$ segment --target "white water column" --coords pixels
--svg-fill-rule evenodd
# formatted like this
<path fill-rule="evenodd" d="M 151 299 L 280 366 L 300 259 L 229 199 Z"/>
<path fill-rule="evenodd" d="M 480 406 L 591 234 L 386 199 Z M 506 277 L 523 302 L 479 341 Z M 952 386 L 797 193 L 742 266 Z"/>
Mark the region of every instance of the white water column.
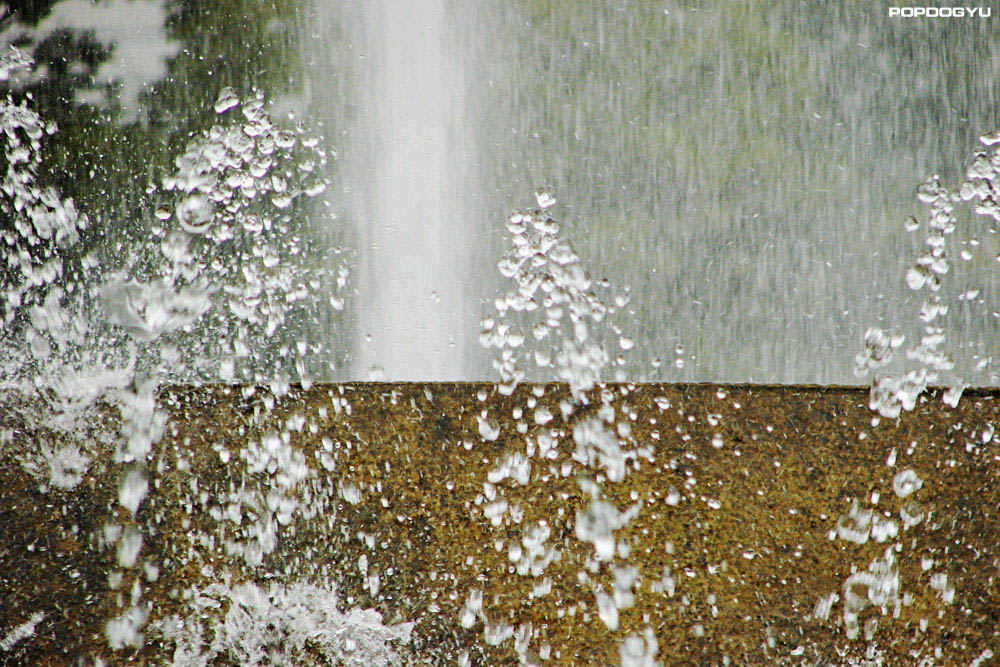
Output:
<path fill-rule="evenodd" d="M 445 380 L 462 378 L 463 352 L 458 342 L 469 336 L 465 330 L 461 235 L 457 233 L 445 200 L 448 183 L 447 140 L 454 89 L 444 55 L 444 8 L 442 0 L 367 0 L 363 7 L 368 49 L 361 99 L 368 129 L 372 169 L 364 188 L 370 195 L 361 224 L 362 266 L 358 306 L 361 340 L 352 375 L 363 378 L 402 380 Z"/>

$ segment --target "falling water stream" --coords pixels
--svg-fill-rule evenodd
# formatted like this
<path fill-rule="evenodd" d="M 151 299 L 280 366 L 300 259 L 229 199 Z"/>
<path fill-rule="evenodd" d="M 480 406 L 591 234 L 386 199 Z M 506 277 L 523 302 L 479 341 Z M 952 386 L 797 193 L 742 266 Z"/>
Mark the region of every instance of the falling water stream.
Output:
<path fill-rule="evenodd" d="M 373 170 L 362 187 L 372 190 L 359 235 L 364 245 L 359 304 L 362 339 L 353 374 L 358 377 L 387 377 L 396 380 L 442 380 L 463 378 L 461 336 L 464 323 L 460 310 L 464 293 L 461 272 L 458 222 L 447 217 L 454 208 L 445 201 L 448 166 L 447 128 L 453 86 L 444 57 L 444 1 L 378 0 L 364 3 L 363 16 L 371 55 L 360 83 L 373 153 Z"/>

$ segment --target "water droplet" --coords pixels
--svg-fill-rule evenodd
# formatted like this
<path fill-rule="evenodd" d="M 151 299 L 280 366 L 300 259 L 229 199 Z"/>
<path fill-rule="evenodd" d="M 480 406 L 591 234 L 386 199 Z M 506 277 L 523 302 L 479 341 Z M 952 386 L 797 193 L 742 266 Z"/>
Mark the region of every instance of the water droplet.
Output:
<path fill-rule="evenodd" d="M 185 198 L 177 207 L 176 216 L 181 228 L 186 232 L 194 235 L 203 234 L 208 230 L 214 216 L 213 206 L 207 197 L 201 194 L 192 194 Z"/>
<path fill-rule="evenodd" d="M 991 132 L 984 134 L 980 137 L 980 141 L 985 145 L 991 145 L 995 144 L 1000 143 L 1000 128 Z"/>
<path fill-rule="evenodd" d="M 540 209 L 546 209 L 554 205 L 556 202 L 555 198 L 547 188 L 541 188 L 535 194 L 537 203 Z"/>
<path fill-rule="evenodd" d="M 216 113 L 221 114 L 234 107 L 239 104 L 239 99 L 237 96 L 235 91 L 230 87 L 222 88 L 214 106 Z"/>
<path fill-rule="evenodd" d="M 915 471 L 911 469 L 906 469 L 896 474 L 892 483 L 894 491 L 898 497 L 905 498 L 921 488 L 923 483 Z"/>

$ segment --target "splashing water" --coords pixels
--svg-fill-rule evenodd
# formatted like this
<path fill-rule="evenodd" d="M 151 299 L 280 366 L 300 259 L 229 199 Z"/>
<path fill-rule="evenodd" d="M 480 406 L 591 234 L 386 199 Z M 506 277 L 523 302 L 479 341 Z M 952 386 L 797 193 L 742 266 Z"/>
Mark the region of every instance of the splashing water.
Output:
<path fill-rule="evenodd" d="M 295 342 L 293 355 L 283 330 L 302 330 L 301 320 L 314 316 L 319 290 L 332 283 L 337 293 L 346 286 L 347 271 L 313 255 L 308 242 L 292 231 L 294 211 L 326 188 L 310 166 L 327 159 L 317 140 L 298 128 L 281 128 L 266 114 L 262 95 L 242 102 L 231 89 L 223 89 L 214 108 L 221 121 L 191 140 L 161 184 L 146 191 L 158 201 L 146 246 L 138 254 L 152 258 L 147 264 L 125 268 L 106 267 L 103 281 L 84 280 L 84 273 L 100 265 L 92 254 L 76 259 L 72 253 L 88 220 L 53 189 L 38 185 L 41 141 L 54 131 L 24 101 L 17 106 L 9 99 L 0 103 L 0 118 L 8 161 L 0 199 L 0 211 L 13 222 L 0 232 L 6 259 L 0 315 L 4 322 L 4 383 L 26 389 L 33 385 L 59 413 L 71 413 L 65 427 L 101 399 L 119 407 L 123 424 L 114 462 L 123 466 L 117 501 L 128 512 L 105 524 L 103 542 L 114 551 L 117 568 L 108 579 L 112 588 L 131 593 L 117 596 L 117 612 L 106 623 L 107 644 L 114 650 L 142 644 L 152 604 L 143 598 L 143 578 L 160 566 L 143 556 L 144 535 L 136 518 L 155 476 L 145 464 L 168 423 L 156 397 L 161 381 L 205 377 L 266 381 L 278 398 L 288 391 L 288 376 L 297 377 L 305 387 L 312 383 L 308 365 L 326 357 L 325 343 Z M 295 504 L 287 494 L 308 472 L 300 459 L 273 437 L 264 439 L 261 457 L 270 472 L 279 472 L 273 513 L 245 526 L 245 552 L 249 563 L 272 551 L 276 524 L 286 524 Z M 94 456 L 73 443 L 55 448 L 41 442 L 35 456 L 22 462 L 28 473 L 57 489 L 68 490 L 79 484 Z M 0 58 L 0 81 L 32 65 L 31 60 L 14 48 Z"/>
<path fill-rule="evenodd" d="M 79 242 L 79 232 L 87 227 L 87 217 L 79 213 L 71 200 L 62 200 L 53 188 L 38 187 L 37 182 L 42 138 L 56 131 L 55 126 L 44 122 L 38 114 L 28 106 L 27 100 L 15 105 L 10 95 L 4 100 L 0 100 L 0 129 L 8 168 L 2 177 L 2 191 L 4 196 L 0 198 L 0 213 L 14 224 L 0 228 L 0 247 L 3 251 L 4 265 L 0 274 L 0 320 L 6 330 L 11 326 L 19 310 L 43 299 L 47 289 L 67 272 L 61 251 Z M 30 68 L 33 60 L 12 46 L 6 53 L 0 54 L 0 81 L 6 81 L 18 73 Z"/>
<path fill-rule="evenodd" d="M 396 658 L 388 644 L 409 639 L 411 624 L 386 627 L 374 612 L 341 614 L 333 588 L 231 583 L 190 592 L 201 612 L 227 605 L 225 617 L 213 626 L 177 616 L 145 628 L 153 611 L 142 590 L 159 566 L 143 552 L 148 539 L 135 520 L 157 476 L 148 458 L 169 425 L 156 395 L 164 380 L 220 378 L 268 385 L 270 411 L 296 378 L 307 389 L 312 382 L 311 362 L 333 352 L 322 342 L 287 338 L 326 287 L 336 285 L 330 304 L 342 309 L 348 271 L 317 255 L 296 229 L 297 213 L 328 186 L 313 166 L 327 159 L 314 136 L 278 125 L 267 115 L 262 95 L 243 101 L 232 89 L 222 89 L 214 105 L 218 123 L 189 142 L 170 173 L 148 191 L 155 205 L 145 263 L 103 267 L 102 280 L 73 291 L 63 287 L 72 248 L 89 224 L 68 200 L 37 186 L 40 142 L 51 129 L 25 104 L 1 106 L 9 166 L 0 203 L 17 223 L 2 236 L 12 258 L 2 304 L 5 323 L 21 322 L 20 367 L 61 413 L 79 410 L 103 397 L 116 405 L 125 422 L 113 461 L 121 471 L 116 500 L 123 510 L 105 524 L 104 541 L 118 567 L 108 581 L 118 593 L 116 613 L 105 626 L 108 642 L 117 649 L 142 644 L 144 630 L 154 630 L 176 647 L 178 664 L 200 664 L 220 657 L 245 661 L 295 655 L 313 641 L 327 660 L 382 664 Z M 545 570 L 560 559 L 580 563 L 579 577 L 606 629 L 618 633 L 634 604 L 641 576 L 629 562 L 629 544 L 619 536 L 640 513 L 643 501 L 621 507 L 608 494 L 644 457 L 626 417 L 616 412 L 604 375 L 626 363 L 608 350 L 632 351 L 636 341 L 608 320 L 628 303 L 627 295 L 604 299 L 550 212 L 558 200 L 544 187 L 535 194 L 537 207 L 514 214 L 507 222 L 510 246 L 498 268 L 514 287 L 495 302 L 497 315 L 483 320 L 481 342 L 495 351 L 500 393 L 509 396 L 537 372 L 568 382 L 572 399 L 552 411 L 534 404 L 546 389 L 537 386 L 513 415 L 520 435 L 538 426 L 521 451 L 505 456 L 486 476 L 481 513 L 519 576 L 537 579 L 526 609 L 553 590 Z M 391 228 L 373 232 L 382 251 L 395 257 L 433 237 L 409 235 L 426 219 L 441 233 L 441 79 L 419 87 L 421 113 L 397 118 L 416 83 L 399 76 L 400 52 L 392 51 L 384 98 L 390 101 L 377 209 Z M 276 550 L 279 534 L 316 509 L 307 502 L 318 473 L 290 437 L 305 427 L 306 418 L 296 413 L 285 424 L 251 439 L 235 455 L 245 485 L 219 494 L 216 515 L 227 554 L 257 568 Z M 918 369 L 873 380 L 871 406 L 887 417 L 913 408 L 924 389 L 954 368 L 940 323 L 950 307 L 937 295 L 949 270 L 955 202 L 979 199 L 975 212 L 1000 220 L 994 201 L 1000 148 L 975 163 L 956 198 L 932 179 L 917 194 L 931 208 L 926 251 L 905 277 L 911 289 L 933 293 L 919 308 L 924 336 L 904 354 Z M 428 292 L 428 303 L 459 291 L 434 258 L 420 258 L 412 272 L 367 268 L 385 282 L 370 297 L 378 358 L 394 377 L 429 377 L 415 364 L 418 353 L 437 350 L 433 371 L 446 373 L 447 321 L 416 338 L 407 330 L 420 310 L 413 275 L 441 286 Z M 843 581 L 843 623 L 850 638 L 874 632 L 879 618 L 907 604 L 896 553 L 890 550 Z M 516 489 L 540 483 L 542 463 L 565 477 L 574 474 L 587 506 L 572 518 L 581 558 L 556 541 L 547 520 L 526 521 Z M 481 624 L 487 646 L 511 643 L 522 662 L 548 658 L 551 650 L 538 623 L 493 615 L 479 588 L 470 590 L 458 620 L 465 629 Z M 73 489 L 94 461 L 95 451 L 40 442 L 35 456 L 21 462 L 34 478 L 54 489 Z M 902 529 L 894 519 L 860 507 L 855 500 L 832 534 L 855 545 L 893 540 Z M 906 337 L 871 328 L 855 363 L 859 375 L 891 366 Z M 928 513 L 913 497 L 923 485 L 915 470 L 905 469 L 892 479 L 903 531 L 920 523 Z M 622 665 L 656 665 L 658 639 L 649 627 L 618 642 Z M 509 438 L 506 415 L 474 414 L 483 443 Z M 439 42 L 440 7 L 432 7 L 428 32 L 390 42 L 423 48 Z M 340 479 L 337 499 L 356 506 L 370 490 Z M 946 572 L 935 572 L 928 583 L 946 605 L 955 595 Z M 38 620 L 34 616 L 0 640 L 4 649 L 31 635 Z M 14 50 L 0 65 L 0 80 L 31 63 Z M 825 619 L 842 597 L 834 592 L 817 602 L 813 616 Z M 668 568 L 649 588 L 673 595 L 677 583 Z M 390 33 L 398 35 L 413 18 L 391 10 Z M 332 443 L 317 458 L 328 473 L 338 466 Z M 380 584 L 366 560 L 358 564 L 374 597 Z M 956 377 L 944 400 L 954 406 L 964 385 Z M 405 147 L 423 154 L 416 176 Z M 92 254 L 77 260 L 86 269 L 98 268 L 98 260 Z M 987 147 L 1000 143 L 1000 131 L 982 138 Z M 681 496 L 672 486 L 666 504 L 675 507 Z M 675 364 L 684 365 L 684 348 L 678 345 Z M 727 443 L 717 434 L 711 444 L 720 451 Z M 215 449 L 223 463 L 231 460 L 229 450 Z M 338 414 L 348 401 L 332 400 Z M 441 64 L 430 54 L 421 64 Z"/>
<path fill-rule="evenodd" d="M 208 586 L 199 592 L 195 607 L 208 610 L 227 602 L 229 609 L 224 619 L 205 629 L 195 616 L 187 618 L 175 616 L 160 621 L 156 626 L 163 639 L 175 647 L 173 666 L 184 667 L 209 664 L 219 658 L 234 660 L 239 664 L 296 664 L 302 655 L 314 651 L 332 664 L 357 666 L 374 665 L 382 667 L 398 663 L 399 657 L 392 649 L 390 642 L 409 642 L 413 623 L 383 626 L 381 615 L 372 610 L 352 610 L 346 613 L 338 610 L 339 600 L 334 591 L 300 582 L 287 588 L 275 583 L 265 590 L 252 583 L 234 585 L 229 580 Z M 207 628 L 211 632 L 210 642 L 203 636 Z"/>
<path fill-rule="evenodd" d="M 499 262 L 499 272 L 516 286 L 495 302 L 498 318 L 487 318 L 481 322 L 480 343 L 487 348 L 496 348 L 500 353 L 492 364 L 502 378 L 501 393 L 510 394 L 526 375 L 523 365 L 519 367 L 522 356 L 531 360 L 538 369 L 554 368 L 559 379 L 568 383 L 575 402 L 586 402 L 585 393 L 594 387 L 610 360 L 608 354 L 592 336 L 592 328 L 603 321 L 609 309 L 591 290 L 593 283 L 583 269 L 578 255 L 559 236 L 559 224 L 546 212 L 555 200 L 545 190 L 537 195 L 539 208 L 512 214 L 507 226 L 512 247 Z M 520 324 L 535 313 L 535 321 L 530 327 Z M 566 314 L 570 320 L 563 325 Z"/>
<path fill-rule="evenodd" d="M 589 404 L 594 390 L 601 390 L 597 416 L 581 418 L 572 427 L 572 459 L 561 464 L 566 475 L 572 460 L 582 466 L 577 479 L 590 504 L 575 515 L 575 537 L 591 547 L 578 576 L 590 584 L 599 617 L 610 632 L 618 631 L 620 610 L 632 608 L 639 574 L 635 567 L 615 564 L 618 559 L 627 560 L 629 548 L 625 542 L 617 542 L 616 534 L 638 516 L 643 501 L 622 511 L 606 498 L 601 484 L 622 482 L 630 464 L 638 465 L 639 455 L 626 418 L 619 422 L 611 404 L 614 398 L 601 379 L 612 359 L 599 340 L 604 325 L 619 337 L 619 346 L 624 352 L 632 348 L 631 339 L 605 320 L 628 300 L 620 297 L 610 306 L 593 292 L 594 284 L 571 246 L 560 235 L 560 226 L 549 211 L 557 200 L 546 187 L 536 191 L 537 208 L 512 214 L 507 225 L 511 247 L 498 262 L 499 272 L 515 286 L 495 303 L 498 316 L 482 321 L 481 345 L 499 350 L 493 364 L 502 379 L 497 391 L 510 396 L 527 376 L 526 366 L 552 371 L 569 386 L 572 401 L 560 404 L 561 421 L 568 422 L 578 407 Z M 512 516 L 517 505 L 507 500 L 496 485 L 513 476 L 519 485 L 540 484 L 531 472 L 531 459 L 537 456 L 540 461 L 560 461 L 558 442 L 563 430 L 553 427 L 533 438 L 525 438 L 526 456 L 508 460 L 489 475 L 490 497 L 497 499 L 488 507 L 491 526 L 501 528 L 509 511 Z M 544 655 L 551 649 L 531 623 L 519 625 L 516 633 L 505 625 L 491 626 L 478 591 L 462 611 L 461 625 L 471 628 L 477 618 L 483 620 L 487 643 L 491 645 L 513 638 L 520 662 L 532 664 L 532 655 Z M 553 560 L 573 558 L 569 553 L 543 545 L 550 532 L 546 522 L 526 528 L 521 543 L 510 547 L 510 559 L 518 563 L 517 574 L 539 577 Z M 649 626 L 642 635 L 633 635 L 620 641 L 622 665 L 654 665 L 659 644 Z M 515 410 L 515 419 L 532 409 L 536 426 L 544 428 L 555 418 L 550 412 L 535 408 L 532 396 L 524 407 Z M 483 441 L 497 440 L 500 425 L 489 423 L 485 412 L 477 416 Z M 604 564 L 611 594 L 596 575 Z M 537 654 L 528 650 L 535 643 Z"/>
<path fill-rule="evenodd" d="M 955 255 L 967 262 L 973 259 L 973 251 L 981 246 L 975 239 L 960 243 L 954 239 L 957 226 L 956 207 L 970 201 L 973 213 L 988 221 L 990 232 L 995 234 L 1000 223 L 1000 208 L 994 198 L 1000 189 L 1000 130 L 979 137 L 985 149 L 977 151 L 962 183 L 954 191 L 944 188 L 935 174 L 917 187 L 917 199 L 929 209 L 926 225 L 925 249 L 904 275 L 908 287 L 915 292 L 929 292 L 916 313 L 922 329 L 917 342 L 905 350 L 905 358 L 917 366 L 900 373 L 875 376 L 872 381 L 870 407 L 886 417 L 897 417 L 902 410 L 912 410 L 921 394 L 932 384 L 944 381 L 950 388 L 941 396 L 946 403 L 955 406 L 967 384 L 955 373 L 956 363 L 952 353 L 945 349 L 946 338 L 944 320 L 952 307 L 941 294 L 944 281 L 952 270 Z M 871 328 L 864 334 L 863 349 L 855 359 L 855 376 L 862 377 L 893 362 L 896 350 L 903 346 L 906 337 L 900 333 L 890 335 L 878 328 Z M 975 371 L 987 370 L 992 359 L 975 357 Z M 922 225 L 917 219 L 911 218 L 903 225 L 908 232 L 917 232 Z M 978 296 L 979 290 L 968 290 L 959 294 L 958 301 L 971 301 Z"/>

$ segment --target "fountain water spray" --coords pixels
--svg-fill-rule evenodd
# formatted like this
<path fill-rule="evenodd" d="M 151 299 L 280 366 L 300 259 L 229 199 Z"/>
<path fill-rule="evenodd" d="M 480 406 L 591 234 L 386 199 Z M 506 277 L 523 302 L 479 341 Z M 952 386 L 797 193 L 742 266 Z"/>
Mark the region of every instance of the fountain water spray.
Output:
<path fill-rule="evenodd" d="M 968 384 L 958 374 L 952 352 L 945 348 L 946 330 L 942 323 L 950 308 L 948 301 L 940 293 L 944 281 L 952 268 L 955 254 L 964 262 L 972 260 L 981 242 L 974 236 L 961 244 L 953 238 L 958 222 L 956 207 L 970 201 L 972 212 L 987 220 L 986 228 L 989 234 L 996 234 L 1000 215 L 1000 207 L 996 202 L 1000 173 L 1000 129 L 979 137 L 984 148 L 977 151 L 959 187 L 954 191 L 942 186 L 936 174 L 917 187 L 917 199 L 929 208 L 924 244 L 926 248 L 904 276 L 908 287 L 915 292 L 927 289 L 930 294 L 922 303 L 917 315 L 922 327 L 918 342 L 906 349 L 905 356 L 917 366 L 904 373 L 876 375 L 872 381 L 870 407 L 885 417 L 895 418 L 904 410 L 913 410 L 922 393 L 933 383 L 947 382 L 949 388 L 941 398 L 954 408 Z M 860 377 L 891 364 L 907 337 L 899 333 L 890 334 L 872 326 L 864 335 L 862 349 L 855 358 L 855 376 Z M 975 356 L 974 372 L 984 371 L 992 362 L 992 358 Z M 980 293 L 979 288 L 961 292 L 957 301 L 975 301 Z M 905 230 L 916 233 L 922 225 L 914 216 L 904 223 Z"/>
<path fill-rule="evenodd" d="M 509 478 L 522 488 L 550 478 L 538 469 L 562 458 L 560 476 L 577 473 L 579 488 L 589 502 L 585 509 L 576 509 L 574 533 L 583 550 L 561 549 L 547 542 L 552 532 L 547 519 L 525 526 L 521 540 L 508 545 L 509 558 L 521 576 L 541 577 L 553 561 L 577 562 L 577 580 L 592 592 L 599 617 L 610 632 L 619 632 L 619 611 L 634 607 L 634 588 L 640 583 L 639 569 L 629 561 L 630 543 L 616 535 L 640 514 L 643 500 L 620 510 L 607 494 L 608 486 L 622 482 L 629 470 L 651 454 L 634 439 L 628 418 L 616 413 L 613 404 L 617 395 L 601 380 L 612 359 L 596 334 L 605 326 L 618 335 L 621 349 L 631 349 L 631 340 L 606 320 L 628 301 L 619 297 L 610 306 L 594 290 L 595 285 L 577 254 L 560 233 L 560 226 L 548 210 L 557 202 L 546 188 L 536 191 L 537 208 L 512 214 L 507 225 L 511 247 L 497 264 L 501 274 L 515 286 L 495 302 L 498 315 L 481 321 L 480 343 L 499 352 L 493 366 L 501 375 L 498 393 L 510 396 L 526 375 L 525 366 L 554 370 L 559 379 L 568 383 L 571 399 L 560 402 L 561 424 L 547 408 L 537 407 L 537 399 L 544 394 L 544 387 L 536 384 L 524 408 L 515 409 L 515 420 L 529 414 L 542 432 L 525 438 L 525 454 L 510 455 L 490 473 L 484 488 L 490 501 L 482 511 L 493 527 L 524 521 L 523 506 L 515 500 L 518 488 L 502 482 Z M 492 619 L 482 605 L 482 591 L 474 589 L 461 613 L 460 621 L 467 629 L 482 619 L 486 643 L 494 646 L 512 638 L 520 664 L 534 665 L 550 658 L 552 648 L 543 629 L 526 620 L 515 628 L 502 619 Z M 659 647 L 654 631 L 647 625 L 641 634 L 631 634 L 618 642 L 622 666 L 653 667 Z M 485 410 L 477 417 L 483 440 L 496 440 L 500 426 Z M 595 416 L 574 416 L 598 394 L 600 403 Z M 549 596 L 552 581 L 545 578 L 534 588 L 531 598 Z M 575 448 L 568 459 L 561 457 L 560 440 L 570 434 Z M 621 396 L 627 396 L 634 385 L 621 388 Z M 528 433 L 526 422 L 517 432 Z M 624 366 L 624 359 L 615 359 L 615 365 Z"/>

